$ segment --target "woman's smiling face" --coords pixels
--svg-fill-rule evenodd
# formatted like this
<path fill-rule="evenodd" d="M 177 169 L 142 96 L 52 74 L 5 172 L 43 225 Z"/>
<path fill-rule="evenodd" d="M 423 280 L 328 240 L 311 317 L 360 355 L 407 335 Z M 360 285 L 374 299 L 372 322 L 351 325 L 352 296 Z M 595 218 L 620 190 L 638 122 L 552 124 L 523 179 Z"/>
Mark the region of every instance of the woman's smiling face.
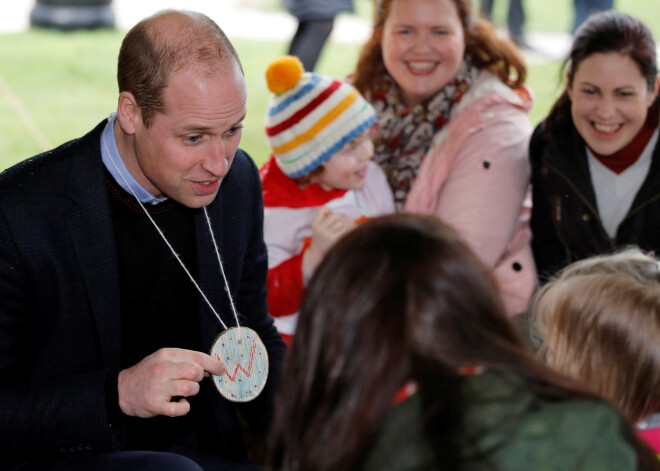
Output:
<path fill-rule="evenodd" d="M 591 149 L 600 155 L 611 155 L 629 144 L 644 125 L 649 108 L 655 99 L 658 89 L 657 80 L 653 90 L 649 90 L 647 80 L 642 74 L 638 65 L 627 54 L 613 53 L 595 53 L 580 62 L 567 92 L 571 100 L 571 114 L 576 128 Z"/>
<path fill-rule="evenodd" d="M 465 36 L 454 0 L 395 0 L 392 4 L 388 16 L 383 25 L 382 48 L 383 59 L 386 69 L 400 87 L 404 103 L 409 106 L 417 104 L 436 93 L 455 76 L 462 62 L 465 50 Z"/>

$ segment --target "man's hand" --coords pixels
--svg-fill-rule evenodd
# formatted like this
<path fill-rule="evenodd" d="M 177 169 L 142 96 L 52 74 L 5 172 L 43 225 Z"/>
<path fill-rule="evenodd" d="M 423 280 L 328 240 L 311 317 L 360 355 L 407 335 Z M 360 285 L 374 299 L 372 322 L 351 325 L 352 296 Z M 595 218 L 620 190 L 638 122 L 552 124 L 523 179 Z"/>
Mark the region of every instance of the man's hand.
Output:
<path fill-rule="evenodd" d="M 312 223 L 312 240 L 310 245 L 303 256 L 302 268 L 303 272 L 306 277 L 311 277 L 316 268 L 332 245 L 343 235 L 354 228 L 357 224 L 345 216 L 335 213 L 325 207 L 321 207 L 317 212 Z"/>
<path fill-rule="evenodd" d="M 196 395 L 200 389 L 199 382 L 211 373 L 219 376 L 224 374 L 226 369 L 223 362 L 203 353 L 189 350 L 172 348 L 164 348 L 147 357 L 132 367 L 120 372 L 118 378 L 118 384 L 119 406 L 126 415 L 147 418 L 159 415 L 164 415 L 173 417 L 186 415 L 190 409 L 190 403 L 184 398 Z M 182 397 L 177 403 L 171 401 L 173 397 Z"/>

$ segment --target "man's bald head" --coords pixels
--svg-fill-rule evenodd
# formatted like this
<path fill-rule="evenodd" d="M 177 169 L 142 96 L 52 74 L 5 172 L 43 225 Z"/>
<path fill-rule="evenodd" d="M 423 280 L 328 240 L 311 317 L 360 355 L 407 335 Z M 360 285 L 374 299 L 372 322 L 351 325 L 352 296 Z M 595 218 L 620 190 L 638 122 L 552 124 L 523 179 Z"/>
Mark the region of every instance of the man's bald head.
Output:
<path fill-rule="evenodd" d="M 163 97 L 163 91 L 166 87 L 171 73 L 189 67 L 197 67 L 201 73 L 214 73 L 233 62 L 240 67 L 240 60 L 232 44 L 217 24 L 207 16 L 200 13 L 187 11 L 164 10 L 136 24 L 125 36 L 120 49 L 118 61 L 118 78 L 119 92 L 127 91 L 133 94 L 141 111 L 144 124 L 148 128 L 153 114 L 166 112 Z"/>

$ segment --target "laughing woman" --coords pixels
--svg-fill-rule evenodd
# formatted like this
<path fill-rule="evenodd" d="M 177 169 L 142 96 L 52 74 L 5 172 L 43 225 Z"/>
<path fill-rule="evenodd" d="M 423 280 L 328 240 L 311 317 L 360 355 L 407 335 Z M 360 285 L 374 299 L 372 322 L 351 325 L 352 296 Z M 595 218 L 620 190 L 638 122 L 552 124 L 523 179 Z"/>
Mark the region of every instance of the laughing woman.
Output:
<path fill-rule="evenodd" d="M 572 262 L 596 254 L 610 252 L 619 246 L 636 245 L 646 250 L 660 250 L 660 149 L 657 144 L 660 113 L 655 41 L 649 29 L 639 20 L 619 12 L 609 11 L 592 16 L 576 33 L 566 64 L 567 89 L 554 106 L 549 115 L 535 130 L 530 146 L 533 192 L 532 228 L 534 253 L 539 274 L 545 279 Z"/>
<path fill-rule="evenodd" d="M 478 255 L 495 273 L 510 316 L 524 311 L 534 286 L 536 276 L 530 244 L 528 190 L 530 172 L 527 151 L 532 128 L 526 116 L 532 101 L 523 83 L 527 71 L 513 42 L 498 36 L 488 22 L 475 16 L 471 0 L 377 0 L 373 34 L 363 48 L 353 80 L 356 87 L 373 104 L 378 116 L 375 135 L 375 161 L 384 169 L 395 196 L 397 209 L 437 215 L 459 232 Z"/>

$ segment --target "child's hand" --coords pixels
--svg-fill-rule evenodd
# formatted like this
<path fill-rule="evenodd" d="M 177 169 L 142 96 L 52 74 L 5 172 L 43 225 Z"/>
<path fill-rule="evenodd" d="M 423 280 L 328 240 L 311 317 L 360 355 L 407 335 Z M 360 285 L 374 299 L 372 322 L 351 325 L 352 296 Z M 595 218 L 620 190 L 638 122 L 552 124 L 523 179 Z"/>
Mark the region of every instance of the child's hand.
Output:
<path fill-rule="evenodd" d="M 323 258 L 325 254 L 336 241 L 347 232 L 355 227 L 357 224 L 345 216 L 340 214 L 336 214 L 326 207 L 322 207 L 317 212 L 312 223 L 312 240 L 310 245 L 303 255 L 302 269 L 305 277 L 311 277 L 316 268 Z"/>

